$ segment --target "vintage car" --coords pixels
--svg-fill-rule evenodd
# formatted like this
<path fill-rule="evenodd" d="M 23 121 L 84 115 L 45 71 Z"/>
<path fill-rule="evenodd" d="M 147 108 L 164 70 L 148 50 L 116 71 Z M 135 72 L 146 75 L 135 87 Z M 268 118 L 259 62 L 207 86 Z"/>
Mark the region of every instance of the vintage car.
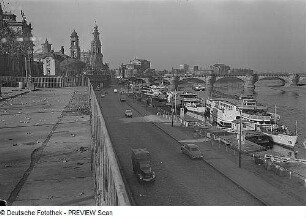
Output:
<path fill-rule="evenodd" d="M 121 102 L 125 102 L 126 100 L 126 95 L 122 94 L 120 94 L 120 100 Z"/>
<path fill-rule="evenodd" d="M 126 109 L 125 112 L 125 117 L 129 117 L 132 118 L 132 110 L 128 109 Z"/>
<path fill-rule="evenodd" d="M 144 182 L 154 182 L 156 177 L 154 172 L 151 167 L 151 157 L 149 151 L 145 148 L 140 148 L 136 149 L 132 149 L 131 156 L 133 171 L 136 176 L 139 183 Z"/>
<path fill-rule="evenodd" d="M 199 159 L 203 158 L 203 154 L 202 153 L 199 149 L 197 145 L 193 144 L 188 144 L 181 146 L 181 151 L 182 153 L 187 155 L 188 156 L 192 159 Z"/>

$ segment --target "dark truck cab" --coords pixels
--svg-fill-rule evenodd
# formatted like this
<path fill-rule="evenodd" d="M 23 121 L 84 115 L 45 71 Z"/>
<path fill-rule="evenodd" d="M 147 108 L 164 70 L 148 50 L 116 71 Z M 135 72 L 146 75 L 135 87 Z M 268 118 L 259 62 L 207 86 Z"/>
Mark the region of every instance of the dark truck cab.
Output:
<path fill-rule="evenodd" d="M 147 150 L 146 148 L 141 148 L 137 149 L 132 149 L 131 158 L 132 160 L 133 170 L 136 176 L 137 176 L 138 182 L 154 182 L 155 180 L 155 173 L 151 168 L 151 158 L 150 154 Z"/>

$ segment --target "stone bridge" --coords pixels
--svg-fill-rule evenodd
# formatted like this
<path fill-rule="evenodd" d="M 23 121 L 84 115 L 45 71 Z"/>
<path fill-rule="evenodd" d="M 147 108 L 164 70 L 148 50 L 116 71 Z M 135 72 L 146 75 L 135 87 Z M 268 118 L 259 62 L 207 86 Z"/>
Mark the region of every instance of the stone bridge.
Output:
<path fill-rule="evenodd" d="M 188 77 L 184 77 L 168 78 L 173 87 L 179 82 L 188 81 L 193 81 L 196 83 L 200 81 L 201 82 L 205 83 L 205 86 L 207 90 L 212 90 L 214 85 L 217 81 L 221 79 L 230 77 L 233 78 L 237 78 L 243 81 L 245 91 L 248 91 L 253 93 L 255 89 L 255 83 L 258 81 L 269 78 L 273 78 L 278 79 L 282 81 L 284 86 L 297 86 L 299 82 L 300 81 L 306 78 L 306 74 L 288 73 L 255 73 L 253 74 L 208 74 L 200 76 Z"/>

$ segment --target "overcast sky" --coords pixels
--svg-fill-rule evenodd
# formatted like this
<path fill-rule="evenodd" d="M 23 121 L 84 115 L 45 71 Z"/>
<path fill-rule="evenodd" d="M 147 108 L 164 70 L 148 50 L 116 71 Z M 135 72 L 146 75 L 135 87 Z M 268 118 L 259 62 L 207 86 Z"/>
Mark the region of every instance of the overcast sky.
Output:
<path fill-rule="evenodd" d="M 249 68 L 259 71 L 271 71 L 306 72 L 306 38 L 305 34 L 306 10 L 306 0 L 272 0 L 268 1 L 252 0 L 237 1 L 231 0 L 179 0 L 139 1 L 120 0 L 116 1 L 90 0 L 46 0 L 42 1 L 34 0 L 4 0 L 6 10 L 10 10 L 19 15 L 21 8 L 33 26 L 35 36 L 40 39 L 39 46 L 47 37 L 55 51 L 59 51 L 61 45 L 65 45 L 65 51 L 69 55 L 69 39 L 71 32 L 75 29 L 80 38 L 81 50 L 89 50 L 95 19 L 99 28 L 105 62 L 109 62 L 112 68 L 117 68 L 119 64 L 126 63 L 135 57 L 151 60 L 153 69 L 166 69 L 177 68 L 180 64 L 184 63 L 206 67 L 215 63 L 223 63 L 235 68 Z"/>

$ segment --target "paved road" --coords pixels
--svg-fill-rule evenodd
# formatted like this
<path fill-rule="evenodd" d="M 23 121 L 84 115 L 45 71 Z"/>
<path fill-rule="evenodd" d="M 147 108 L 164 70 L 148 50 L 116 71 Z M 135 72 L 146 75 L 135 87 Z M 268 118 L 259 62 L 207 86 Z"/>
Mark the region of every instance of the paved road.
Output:
<path fill-rule="evenodd" d="M 261 203 L 235 184 L 203 161 L 202 160 L 194 161 L 181 154 L 179 148 L 180 144 L 156 127 L 150 120 L 151 116 L 143 116 L 133 109 L 133 118 L 124 118 L 124 112 L 126 108 L 130 108 L 128 104 L 119 101 L 119 96 L 109 89 L 108 94 L 99 100 L 103 115 L 114 147 L 118 157 L 120 166 L 136 205 L 230 205 L 263 205 Z M 154 184 L 139 184 L 133 173 L 130 157 L 130 152 L 131 148 L 140 148 L 145 146 L 150 152 L 152 156 L 152 167 L 155 171 L 157 176 L 156 180 Z"/>

